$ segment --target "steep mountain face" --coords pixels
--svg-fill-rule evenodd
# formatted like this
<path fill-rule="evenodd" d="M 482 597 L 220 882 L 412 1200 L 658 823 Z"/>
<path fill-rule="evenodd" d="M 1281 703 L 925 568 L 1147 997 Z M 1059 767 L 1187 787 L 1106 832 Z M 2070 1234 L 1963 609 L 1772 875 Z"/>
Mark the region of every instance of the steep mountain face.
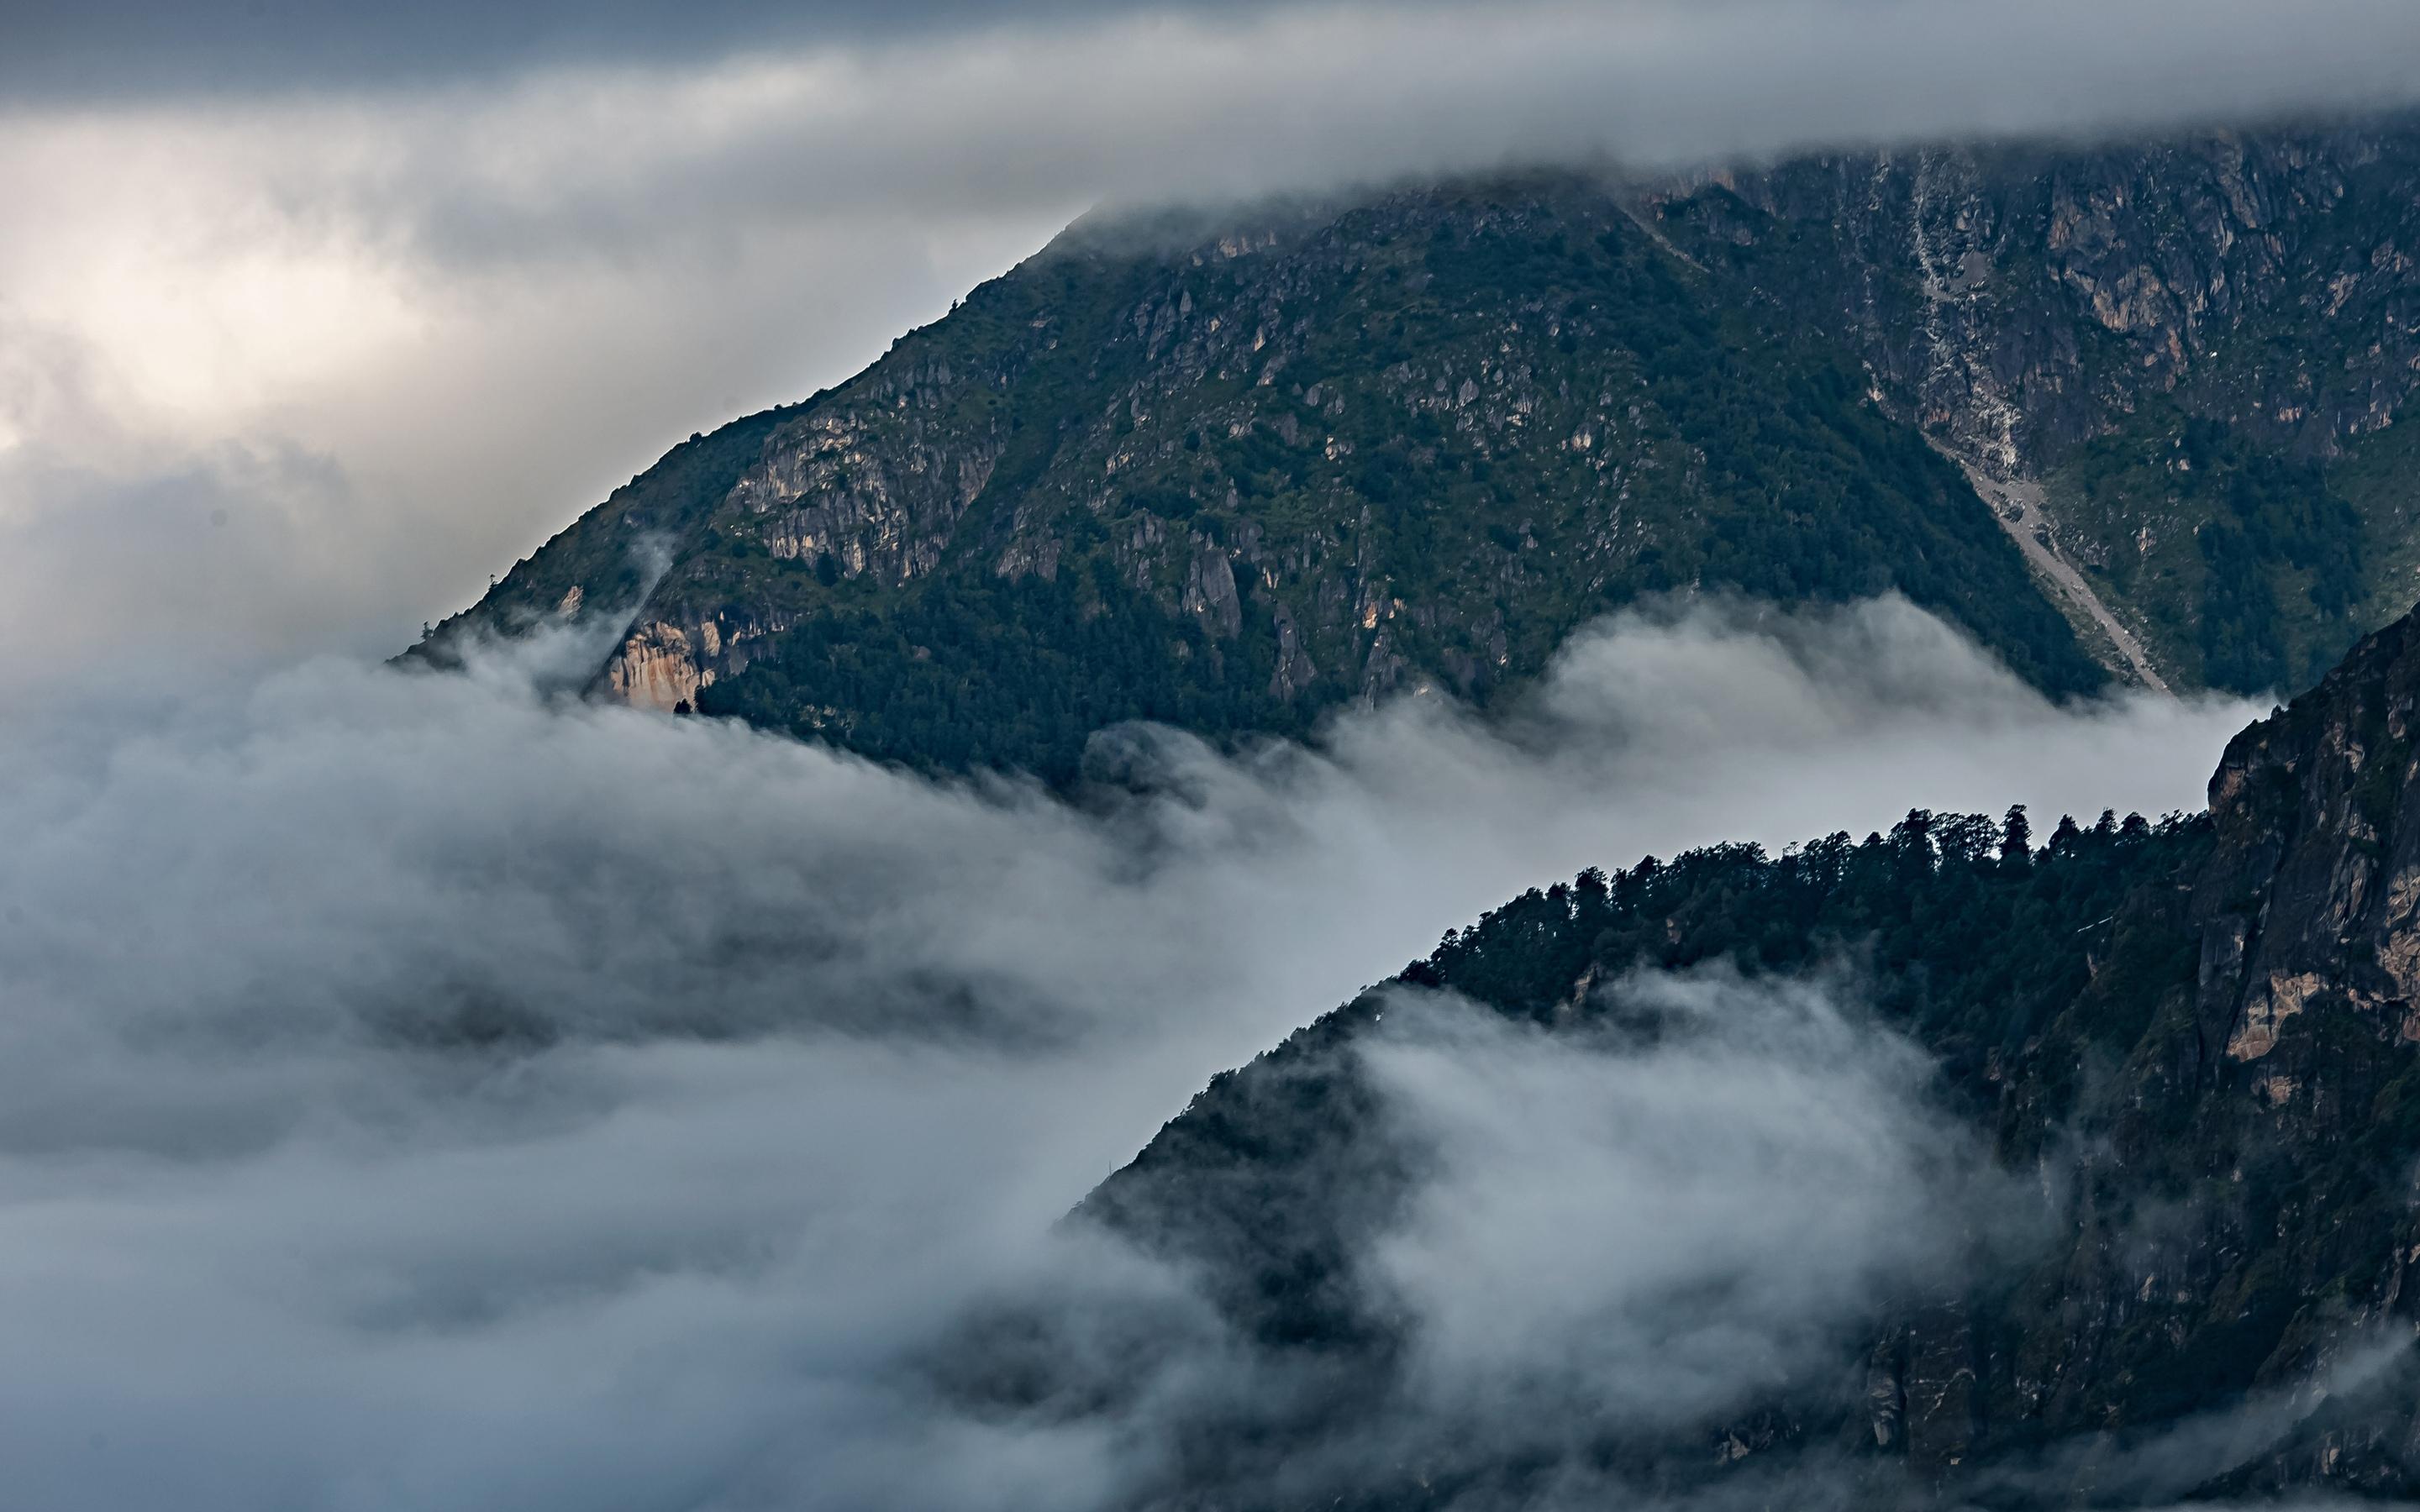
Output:
<path fill-rule="evenodd" d="M 2420 209 L 2408 192 L 2420 174 L 2420 137 L 2400 121 L 2347 129 L 2220 134 L 2090 150 L 2025 147 L 1977 147 L 1797 161 L 1758 173 L 1726 173 L 1651 197 L 1661 225 L 1690 255 L 1725 262 L 1766 286 L 1825 295 L 1839 335 L 1890 384 L 1915 397 L 1921 420 L 2002 471 L 2046 469 L 2124 422 L 2155 392 L 2245 431 L 2272 449 L 2329 458 L 2389 424 L 2420 379 L 2420 303 L 2408 275 L 2420 241 Z"/>
<path fill-rule="evenodd" d="M 2085 575 L 2175 681 L 2247 690 L 2302 686 L 2319 675 L 2361 627 L 2399 615 L 2417 590 L 2407 443 L 2393 424 L 2420 379 L 2420 131 L 2398 120 L 2350 128 L 2223 133 L 2095 151 L 1998 147 L 1810 160 L 1654 192 L 1658 224 L 1687 254 L 1794 309 L 1816 309 L 1900 407 L 1982 474 L 1999 507 Z"/>
<path fill-rule="evenodd" d="M 1712 279 L 1663 249 L 1598 185 L 1556 177 L 1392 195 L 1367 205 L 1269 213 L 1244 230 L 1203 239 L 1197 227 L 1081 227 L 846 384 L 776 423 L 712 506 L 679 513 L 633 506 L 662 490 L 652 472 L 526 563 L 438 640 L 580 606 L 628 607 L 591 580 L 597 543 L 654 531 L 673 558 L 602 678 L 615 695 L 665 708 L 684 702 L 920 761 L 1015 763 L 1063 776 L 1093 729 L 1144 716 L 1207 731 L 1293 730 L 1338 702 L 1436 687 L 1481 700 L 1534 672 L 1582 621 L 1647 592 L 1727 587 L 1778 600 L 1839 599 L 1896 589 L 1962 624 L 2048 689 L 2086 689 L 2102 679 L 1965 480 L 1832 356 L 1798 342 L 1781 314 L 1733 305 Z"/>
<path fill-rule="evenodd" d="M 2306 1489 L 2390 1498 L 2420 1494 L 2420 1396 L 2410 1353 L 2420 1308 L 2420 625 L 2409 618 L 2370 638 L 2316 688 L 2229 745 L 2203 816 L 2061 830 L 2039 853 L 1989 821 L 1921 814 L 1859 845 L 1839 835 L 1776 858 L 1728 847 L 1528 894 L 1447 940 L 1434 956 L 1212 1086 L 1086 1204 L 1085 1214 L 1188 1269 L 1278 1376 L 1319 1375 L 1321 1409 L 1278 1424 L 1236 1412 L 1196 1426 L 1170 1504 L 1304 1505 L 1419 1506 L 1531 1504 L 1584 1469 L 1597 1486 L 1772 1504 L 1845 1504 L 2147 1505 Z M 1886 1296 L 1834 1340 L 1834 1363 L 1759 1402 L 1645 1437 L 1578 1398 L 1535 1438 L 1434 1444 L 1348 1489 L 1291 1487 L 1273 1468 L 1404 1412 L 1419 1327 L 1374 1279 L 1373 1248 L 1401 1219 L 1422 1159 L 1383 1118 L 1368 1058 L 1386 1012 L 1442 989 L 1577 1048 L 1672 1034 L 1621 992 L 1627 972 L 1729 967 L 1763 980 L 1854 960 L 1879 1022 L 1938 1057 L 1937 1104 L 1987 1146 L 2030 1227 L 1949 1284 Z M 1557 1255 L 1555 1275 L 1583 1275 L 1607 1257 Z"/>
<path fill-rule="evenodd" d="M 1157 717 L 1212 735 L 1297 731 L 1339 702 L 1435 688 L 1485 702 L 1523 684 L 1578 623 L 1644 594 L 1729 588 L 1784 602 L 1899 591 L 1954 620 L 2054 694 L 2124 679 L 2249 691 L 2307 685 L 2357 634 L 2409 607 L 2420 553 L 2400 410 L 2420 376 L 2420 128 L 2401 120 L 2117 147 L 1992 147 L 1806 161 L 1666 183 L 1547 174 L 1222 214 L 1085 223 L 841 387 L 684 446 L 530 559 L 425 648 L 566 612 L 639 612 L 598 686 L 633 702 L 723 713 L 931 766 L 1003 764 L 1069 777 L 1092 732 L 1123 718 Z M 631 564 L 659 551 L 670 564 L 641 596 Z"/>

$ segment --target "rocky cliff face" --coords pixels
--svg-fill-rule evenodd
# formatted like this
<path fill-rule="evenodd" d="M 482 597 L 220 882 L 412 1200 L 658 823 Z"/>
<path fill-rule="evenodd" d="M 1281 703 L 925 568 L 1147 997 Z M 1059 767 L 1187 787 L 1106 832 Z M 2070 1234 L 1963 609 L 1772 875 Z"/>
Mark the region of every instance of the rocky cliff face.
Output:
<path fill-rule="evenodd" d="M 2002 515 L 2086 583 L 2170 680 L 2249 689 L 2301 686 L 2334 659 L 2360 628 L 2399 616 L 2417 594 L 2408 440 L 2392 429 L 2419 379 L 2420 133 L 2401 119 L 2087 148 L 1964 147 L 1805 161 L 1652 191 L 1642 202 L 1681 249 L 1781 304 L 1818 309 L 1895 405 L 1949 451 L 2003 484 Z M 2260 572 L 2228 562 L 2232 533 L 2262 507 L 2240 486 L 2253 458 L 2285 458 L 2300 471 L 2279 493 L 2330 517 L 2255 526 Z M 2340 594 L 2284 569 L 2307 567 L 2327 534 L 2350 557 Z M 2225 624 L 2243 593 L 2265 599 L 2249 627 Z M 2246 636 L 2269 650 L 2248 663 L 2230 645 Z"/>
<path fill-rule="evenodd" d="M 2405 818 L 2412 783 L 2415 700 L 2420 700 L 2420 647 L 2409 618 L 2370 639 L 2316 691 L 2232 742 L 2210 792 L 2221 850 L 2196 888 L 2195 916 L 2206 935 L 2196 1012 L 2206 1041 L 2239 1063 L 2270 1062 L 2286 1083 L 2301 1086 L 2311 1079 L 2278 1058 L 2280 1044 L 2302 1042 L 2288 1022 L 2314 1007 L 2367 1024 L 2381 1041 L 2420 1041 L 2420 1023 L 2411 1016 L 2420 1002 L 2420 826 Z"/>
<path fill-rule="evenodd" d="M 2411 1273 L 2420 1255 L 2420 623 L 2407 619 L 2367 640 L 2320 686 L 2231 744 L 2201 817 L 2059 832 L 2042 853 L 1993 853 L 1993 825 L 1924 814 L 1859 846 L 1839 836 L 1776 861 L 1739 849 L 1710 852 L 1517 899 L 1404 973 L 1396 991 L 1447 989 L 1587 1047 L 1611 1032 L 1665 1035 L 1604 989 L 1637 967 L 1687 970 L 1724 961 L 1753 974 L 1855 958 L 1881 1018 L 1938 1057 L 1940 1104 L 1978 1134 L 2013 1183 L 1993 1204 L 2028 1214 L 2015 1242 L 1983 1248 L 1961 1282 L 1874 1296 L 1865 1332 L 1842 1330 L 1837 1361 L 1756 1408 L 1646 1436 L 1579 1399 L 1536 1441 L 1501 1439 L 1432 1450 L 1409 1480 L 1364 1475 L 1351 1505 L 1519 1504 L 1550 1483 L 1795 1505 L 1776 1485 L 1849 1504 L 2137 1505 L 2300 1491 L 2393 1498 L 2420 1494 L 2420 1299 Z M 1362 1052 L 1397 999 L 1379 993 L 1337 1011 L 1205 1092 L 1086 1205 L 1085 1214 L 1193 1269 L 1236 1326 L 1294 1373 L 1309 1359 L 1335 1376 L 1308 1425 L 1224 1420 L 1196 1428 L 1207 1451 L 1189 1469 L 1233 1505 L 1295 1505 L 1242 1442 L 1299 1459 L 1408 1412 L 1402 1373 L 1419 1340 L 1369 1263 L 1425 1156 L 1396 1142 Z M 1535 1285 L 1561 1286 L 1601 1261 L 1579 1250 L 1541 1261 Z"/>
<path fill-rule="evenodd" d="M 1998 1098 L 2005 1155 L 2038 1159 L 2047 1144 L 2024 1131 L 2066 1061 L 2082 1059 L 2099 1026 L 2131 1019 L 2144 1026 L 2097 1089 L 2073 1103 L 2070 1236 L 1993 1319 L 2000 1340 L 1977 1339 L 1987 1379 L 2005 1368 L 2003 1395 L 1978 1413 L 1978 1448 L 2029 1416 L 2061 1436 L 2140 1424 L 2156 1412 L 2219 1410 L 2229 1388 L 2265 1396 L 2270 1406 L 2187 1489 L 2209 1493 L 2321 1487 L 2405 1497 L 2420 1487 L 2420 1418 L 2408 1355 L 2420 1323 L 2407 1273 L 2420 1255 L 2420 1025 L 2413 1014 L 2414 961 L 2420 961 L 2420 805 L 2411 728 L 2420 690 L 2420 626 L 2408 617 L 2366 640 L 2319 687 L 2234 740 L 2211 785 L 2208 856 L 2171 878 L 2145 878 L 2119 912 L 2104 963 L 2164 948 L 2180 966 L 2167 981 L 2100 965 L 2065 1026 L 2004 1070 Z"/>
<path fill-rule="evenodd" d="M 2391 423 L 2420 379 L 2420 293 L 2412 275 L 2420 246 L 2420 138 L 2399 120 L 2340 128 L 2223 133 L 2101 148 L 1959 147 L 1802 161 L 1653 192 L 1646 199 L 1683 248 L 1795 301 L 1820 296 L 1849 342 L 1929 427 L 2003 471 L 2050 470 L 2080 444 L 2125 425 L 2155 397 L 2169 396 L 2294 453 L 2331 456 Z"/>

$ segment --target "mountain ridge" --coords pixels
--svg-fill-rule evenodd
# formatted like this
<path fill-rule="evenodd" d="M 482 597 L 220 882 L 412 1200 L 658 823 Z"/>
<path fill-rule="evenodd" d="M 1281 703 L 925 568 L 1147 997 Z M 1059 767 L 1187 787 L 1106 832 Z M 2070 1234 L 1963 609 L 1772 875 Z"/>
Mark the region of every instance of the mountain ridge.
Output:
<path fill-rule="evenodd" d="M 1653 183 L 1523 174 L 1155 226 L 1146 238 L 1092 219 L 844 385 L 679 447 L 420 648 L 434 660 L 477 631 L 635 611 L 596 686 L 629 702 L 741 718 L 921 768 L 1010 767 L 1075 782 L 1100 729 L 1140 717 L 1222 739 L 1296 734 L 1352 700 L 1514 697 L 1587 618 L 1649 594 L 1745 593 L 1790 604 L 1896 591 L 1945 616 L 2054 696 L 2094 691 L 2118 663 L 2155 686 L 2307 689 L 2228 745 L 2201 815 L 2062 824 L 2037 848 L 2026 817 L 1911 813 L 1887 834 L 1827 836 L 1780 855 L 1724 845 L 1527 893 L 1202 1092 L 1077 1214 L 1178 1268 L 1218 1313 L 1249 1390 L 1177 1408 L 1171 1463 L 1138 1505 L 1234 1508 L 1533 1505 L 1557 1486 L 1716 1504 L 1793 1505 L 1807 1475 L 1838 1505 L 2144 1505 L 2320 1490 L 2379 1499 L 2420 1495 L 2411 1267 L 2420 1261 L 2420 625 L 2404 614 L 2420 555 L 2403 409 L 2420 371 L 2420 130 L 2398 119 L 2093 147 L 2013 146 L 1827 157 Z M 1630 987 L 1645 972 L 1783 983 L 1831 970 L 1856 983 L 1879 1026 L 1928 1057 L 1927 1104 L 2040 1204 L 2029 1247 L 1961 1232 L 1970 1269 L 1876 1297 L 1813 1373 L 1641 1432 L 1575 1394 L 1497 1438 L 1427 1417 L 1408 1378 L 1420 1319 L 1369 1278 L 1420 1176 L 1419 1152 L 1390 1136 L 1366 1053 L 1393 1005 L 1450 995 L 1544 1043 L 1618 1054 L 1690 1031 Z M 941 1372 L 976 1412 L 1081 1419 L 1162 1396 L 1151 1362 L 1054 1359 L 1047 1322 L 1008 1319 Z M 630 563 L 641 537 L 668 543 L 659 578 Z M 1384 1443 L 1336 1476 L 1333 1447 Z"/>
<path fill-rule="evenodd" d="M 2420 1252 L 2412 1188 L 2420 1144 L 2420 619 L 2375 632 L 2315 688 L 2229 742 L 2201 815 L 2061 825 L 2039 848 L 2023 819 L 1912 813 L 1888 835 L 1830 837 L 1776 856 L 1733 844 L 1532 891 L 1445 938 L 1437 951 L 1207 1088 L 1078 1212 L 1192 1276 L 1271 1380 L 1325 1382 L 1270 1417 L 1219 1402 L 1187 1418 L 1168 1486 L 1138 1505 L 1525 1506 L 1576 1475 L 1596 1492 L 1748 1505 L 2149 1505 L 2313 1490 L 2391 1500 L 2420 1494 L 2420 1297 L 2406 1283 Z M 1882 1296 L 1835 1339 L 1830 1373 L 1648 1433 L 1576 1394 L 1520 1432 L 1465 1438 L 1432 1424 L 1418 1461 L 1359 1467 L 1353 1486 L 1293 1486 L 1280 1467 L 1314 1445 L 1357 1442 L 1423 1412 L 1411 1371 L 1424 1326 L 1373 1279 L 1422 1167 L 1389 1119 L 1368 1056 L 1389 1014 L 1439 993 L 1575 1057 L 1626 1043 L 1641 1055 L 1682 1031 L 1625 984 L 1637 973 L 1725 971 L 1778 987 L 1846 959 L 1880 1026 L 1918 1044 L 1938 1070 L 1931 1096 L 2041 1209 L 2044 1227 L 1931 1295 Z"/>
<path fill-rule="evenodd" d="M 904 620 L 897 651 L 853 681 L 889 688 L 914 682 L 951 631 L 918 601 L 956 595 L 984 626 L 1025 613 L 1049 654 L 1086 620 L 1131 610 L 1165 677 L 1211 705 L 1203 733 L 1296 732 L 1335 702 L 1437 687 L 1477 701 L 1533 674 L 1572 628 L 1641 593 L 1704 583 L 1780 598 L 1853 597 L 1895 587 L 1952 616 L 2060 690 L 2101 681 L 2061 622 L 2024 590 L 2024 567 L 1955 469 L 1856 398 L 1851 379 L 1739 323 L 1726 335 L 1625 213 L 1557 179 L 1551 200 L 1470 196 L 1443 218 L 1424 196 L 1357 210 L 1348 235 L 1304 238 L 1290 262 L 1272 233 L 1167 260 L 1091 265 L 1080 240 L 975 292 L 948 320 L 905 338 L 890 358 L 791 419 L 675 550 L 675 566 L 601 679 L 612 693 L 664 708 L 685 702 L 913 760 L 936 736 L 928 728 L 885 747 L 815 685 L 854 680 L 845 659 Z M 575 582 L 568 554 L 551 545 L 438 636 L 559 609 Z M 1115 699 L 1113 687 L 1040 741 L 995 754 L 1064 771 L 1090 730 L 1124 717 L 1171 718 L 1184 704 Z M 1538 224 L 1568 216 L 1562 247 L 1510 325 L 1519 356 L 1502 353 L 1500 258 L 1529 259 Z M 1113 414 L 1032 395 L 1104 387 L 1097 365 L 1128 373 Z M 1566 322 L 1567 284 L 1606 284 L 1592 323 Z M 1012 672 L 974 656 L 945 669 L 954 691 Z M 1690 429 L 1760 434 L 1711 461 Z M 1381 307 L 1329 343 L 1330 303 Z M 1740 501 L 1807 489 L 1807 506 L 1776 513 Z M 1652 398 L 1615 400 L 1614 372 L 1625 392 L 1662 384 L 1677 424 Z M 1225 277 L 1220 306 L 1187 278 Z M 1061 347 L 1055 324 L 1080 328 L 1084 351 Z M 1661 368 L 1643 373 L 1633 343 L 1650 343 Z"/>
<path fill-rule="evenodd" d="M 2397 117 L 2098 147 L 2021 144 L 1823 157 L 1656 180 L 1543 170 L 1245 210 L 1090 217 L 841 386 L 689 443 L 524 562 L 419 650 L 442 659 L 459 638 L 603 605 L 639 613 L 597 679 L 609 697 L 731 716 L 925 768 L 1010 765 L 1069 780 L 1092 733 L 1128 718 L 1177 722 L 1213 738 L 1300 733 L 1340 703 L 1434 691 L 1484 703 L 1528 682 L 1580 623 L 1646 594 L 1719 589 L 1792 604 L 1899 591 L 1960 625 L 2054 696 L 2122 680 L 2250 693 L 2300 687 L 2420 590 L 2420 514 L 2397 415 L 2420 377 L 2420 125 Z M 626 558 L 643 533 L 669 543 L 669 568 L 641 605 Z"/>

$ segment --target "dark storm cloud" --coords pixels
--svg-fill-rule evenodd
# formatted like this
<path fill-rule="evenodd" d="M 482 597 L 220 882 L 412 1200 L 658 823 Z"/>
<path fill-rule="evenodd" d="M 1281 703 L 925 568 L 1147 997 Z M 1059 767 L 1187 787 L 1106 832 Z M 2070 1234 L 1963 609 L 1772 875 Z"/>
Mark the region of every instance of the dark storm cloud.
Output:
<path fill-rule="evenodd" d="M 1644 0 L 1481 6 L 1439 0 L 842 0 L 795 6 L 762 0 L 535 0 L 508 6 L 445 0 L 410 7 L 335 0 L 14 0 L 0 11 L 0 88 L 15 105 L 175 98 L 201 100 L 484 85 L 536 70 L 676 69 L 790 54 L 889 53 L 925 59 L 1029 37 L 1063 43 L 1123 33 L 1145 68 L 1153 37 L 1215 69 L 1221 46 L 1244 41 L 1282 77 L 1287 21 L 1331 19 L 1343 46 L 1362 38 L 1375 44 L 1369 87 L 1380 97 L 1404 67 L 1389 39 L 1418 36 L 1430 60 L 1465 69 L 1459 112 L 1548 120 L 1579 100 L 1542 100 L 1501 75 L 1497 46 L 1543 16 L 1559 17 L 1575 51 L 1567 61 L 1610 71 L 1600 106 L 1637 88 L 1625 58 L 1684 70 L 1748 119 L 1830 114 L 1823 100 L 1848 80 L 1865 116 L 1896 103 L 1917 116 L 1945 105 L 1975 130 L 2043 129 L 2193 111 L 2337 108 L 2397 87 L 2416 35 L 2409 8 L 2385 0 L 2314 0 L 2289 8 L 2246 0 L 2144 0 L 2110 7 L 2050 0 L 2022 8 L 1963 0 Z M 1708 53 L 1731 54 L 1754 90 L 1728 91 Z M 1770 70 L 1765 53 L 1785 54 L 1787 68 Z"/>
<path fill-rule="evenodd" d="M 1064 20 L 1131 8 L 1130 0 L 1054 0 L 1012 4 L 1000 0 L 820 0 L 799 6 L 754 0 L 524 0 L 508 6 L 458 0 L 392 6 L 365 0 L 10 0 L 0 13 L 8 46 L 0 52 L 0 86 L 21 99 L 163 92 L 210 94 L 411 85 L 495 75 L 531 67 L 645 61 L 674 64 L 767 47 L 856 43 L 1016 21 Z"/>
<path fill-rule="evenodd" d="M 699 71 L 635 48 L 613 69 L 554 70 L 522 95 L 460 88 L 353 184 L 362 214 L 388 211 L 440 256 L 594 255 L 759 219 L 892 210 L 999 214 L 1091 202 L 1222 201 L 1540 162 L 1609 162 L 1651 170 L 1813 147 L 2023 134 L 2084 136 L 2396 105 L 2420 95 L 2420 13 L 2391 0 L 2319 0 L 2288 9 L 2247 0 L 2042 1 L 2020 8 L 1965 0 L 1642 0 L 1602 6 L 1528 0 L 1513 4 L 1101 7 L 1093 24 L 908 29 L 883 46 L 783 47 L 777 29 Z"/>

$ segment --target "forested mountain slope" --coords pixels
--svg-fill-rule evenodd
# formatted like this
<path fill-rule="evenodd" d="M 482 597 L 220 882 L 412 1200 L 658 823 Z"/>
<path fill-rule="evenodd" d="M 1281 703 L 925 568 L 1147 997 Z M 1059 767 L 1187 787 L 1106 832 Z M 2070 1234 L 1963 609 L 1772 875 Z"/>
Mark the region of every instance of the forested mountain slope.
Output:
<path fill-rule="evenodd" d="M 2305 687 L 2366 627 L 2397 616 L 2420 591 L 2409 444 L 2394 424 L 2420 378 L 2420 129 L 2403 118 L 2346 126 L 2202 135 L 2089 150 L 2018 145 L 1814 159 L 1650 192 L 1653 214 L 1677 247 L 1768 301 L 1815 317 L 1872 371 L 1898 409 L 1994 478 L 2042 484 L 2013 500 L 2141 634 L 2173 681 L 2245 690 Z"/>
<path fill-rule="evenodd" d="M 2122 147 L 2011 147 L 1823 159 L 1673 182 L 1544 173 L 1217 214 L 1087 221 L 841 387 L 685 445 L 521 564 L 425 649 L 442 657 L 465 630 L 632 609 L 646 552 L 670 556 L 598 685 L 633 702 L 729 714 L 930 766 L 1002 764 L 1069 777 L 1092 731 L 1125 717 L 1160 718 L 1211 734 L 1296 731 L 1338 702 L 1433 687 L 1484 702 L 1527 680 L 1575 625 L 1645 593 L 1728 588 L 1787 603 L 1898 591 L 1962 625 L 2046 691 L 2083 691 L 2129 665 L 2083 607 L 2025 564 L 2017 537 L 2072 565 L 2168 684 L 2249 689 L 2304 685 L 2359 631 L 2407 608 L 2419 546 L 2395 420 L 2415 379 L 2420 131 L 2401 120 Z"/>
<path fill-rule="evenodd" d="M 2420 1398 L 2410 1352 L 2420 1312 L 2407 1272 L 2420 1257 L 2420 627 L 2408 618 L 2367 640 L 2315 690 L 2229 745 L 2204 816 L 2060 828 L 2038 850 L 2020 825 L 1920 813 L 1860 844 L 1840 834 L 1777 857 L 1727 846 L 1528 894 L 1446 940 L 1435 955 L 1211 1086 L 1082 1211 L 1195 1274 L 1270 1380 L 1319 1382 L 1264 1415 L 1231 1402 L 1189 1424 L 1166 1505 L 1404 1507 L 1552 1504 L 1558 1486 L 1715 1504 L 2151 1505 L 2306 1488 L 2368 1496 L 2420 1495 Z M 1388 1117 L 1369 1066 L 1382 1017 L 1443 990 L 1585 1053 L 1703 1032 L 1621 990 L 1629 972 L 1726 967 L 1774 982 L 1851 962 L 1880 1023 L 1938 1060 L 1927 1096 L 2009 1176 L 1996 1202 L 2040 1223 L 1933 1288 L 1881 1288 L 1825 1368 L 1802 1370 L 1759 1402 L 1640 1432 L 1584 1391 L 1483 1435 L 1432 1434 L 1338 1485 L 1309 1485 L 1284 1470 L 1412 1415 L 1419 1328 L 1374 1276 L 1426 1157 Z M 1620 1257 L 1577 1247 L 1539 1260 L 1525 1286 L 1567 1288 Z"/>

